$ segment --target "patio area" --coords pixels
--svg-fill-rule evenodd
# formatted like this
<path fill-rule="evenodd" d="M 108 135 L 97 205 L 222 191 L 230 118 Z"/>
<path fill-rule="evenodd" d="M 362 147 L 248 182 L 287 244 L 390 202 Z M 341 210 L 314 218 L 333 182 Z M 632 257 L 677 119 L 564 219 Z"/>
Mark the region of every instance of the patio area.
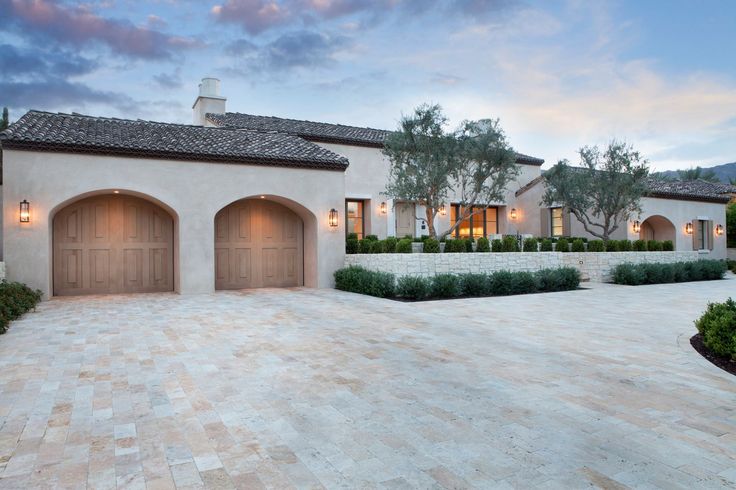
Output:
<path fill-rule="evenodd" d="M 536 295 L 455 300 L 408 304 L 329 290 L 263 290 L 191 296 L 167 294 L 66 298 L 47 301 L 0 336 L 0 488 L 68 487 L 111 488 L 562 488 L 722 488 L 736 484 L 736 379 L 703 360 L 689 345 L 694 321 L 708 303 L 736 295 L 736 280 L 731 273 L 725 281 L 633 287 L 586 283 L 587 290 Z"/>

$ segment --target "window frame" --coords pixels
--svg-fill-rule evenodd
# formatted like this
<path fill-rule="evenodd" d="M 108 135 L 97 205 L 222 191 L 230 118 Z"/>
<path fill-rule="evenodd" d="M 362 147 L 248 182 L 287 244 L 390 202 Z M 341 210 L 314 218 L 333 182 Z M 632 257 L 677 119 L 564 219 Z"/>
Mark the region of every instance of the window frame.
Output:
<path fill-rule="evenodd" d="M 474 206 L 472 207 L 478 209 L 483 208 L 482 213 L 471 215 L 468 219 L 469 238 L 477 239 L 474 232 L 474 222 L 480 221 L 482 228 L 482 237 L 488 237 L 488 209 L 495 209 L 496 217 L 495 223 L 496 225 L 496 230 L 494 234 L 498 234 L 499 228 L 498 226 L 499 206 Z M 450 216 L 455 215 L 456 219 L 460 214 L 460 210 L 465 207 L 458 203 L 451 203 L 450 206 L 451 209 Z M 460 234 L 460 230 L 463 220 L 460 225 L 456 227 L 452 234 L 455 239 L 461 238 Z M 451 225 L 455 225 L 451 217 Z"/>
<path fill-rule="evenodd" d="M 550 218 L 550 237 L 556 238 L 564 236 L 564 212 L 563 207 L 559 206 L 549 208 Z M 555 226 L 555 211 L 559 210 L 559 226 Z M 555 228 L 559 228 L 559 234 L 555 234 Z"/>
<path fill-rule="evenodd" d="M 361 230 L 358 234 L 358 239 L 362 239 L 366 237 L 365 222 L 365 215 L 366 201 L 361 199 L 345 199 L 345 221 L 346 237 L 351 233 L 357 233 L 354 229 L 350 229 L 348 225 L 351 218 L 349 217 L 348 207 L 350 203 L 354 203 L 358 204 L 360 215 L 357 219 L 360 219 Z M 354 220 L 357 218 L 352 218 Z"/>

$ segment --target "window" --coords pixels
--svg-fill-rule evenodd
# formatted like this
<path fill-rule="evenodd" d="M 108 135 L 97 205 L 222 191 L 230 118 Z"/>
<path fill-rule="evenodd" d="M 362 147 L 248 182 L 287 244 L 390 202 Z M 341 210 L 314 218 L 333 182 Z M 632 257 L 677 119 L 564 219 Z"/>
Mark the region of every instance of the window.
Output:
<path fill-rule="evenodd" d="M 454 232 L 455 238 L 479 238 L 498 233 L 498 209 L 494 207 L 490 208 L 474 207 L 476 213 L 461 222 Z M 451 205 L 450 220 L 453 225 L 463 213 L 466 208 L 457 204 Z"/>
<path fill-rule="evenodd" d="M 563 236 L 563 210 L 560 206 L 555 208 L 550 208 L 550 212 L 551 234 L 554 237 L 558 237 Z"/>
<path fill-rule="evenodd" d="M 346 234 L 356 233 L 359 239 L 364 238 L 364 202 L 355 200 L 347 200 L 345 205 L 346 227 Z"/>
<path fill-rule="evenodd" d="M 698 220 L 698 231 L 697 229 L 698 234 L 697 238 L 698 250 L 704 250 L 708 248 L 708 232 L 709 224 L 707 220 Z"/>

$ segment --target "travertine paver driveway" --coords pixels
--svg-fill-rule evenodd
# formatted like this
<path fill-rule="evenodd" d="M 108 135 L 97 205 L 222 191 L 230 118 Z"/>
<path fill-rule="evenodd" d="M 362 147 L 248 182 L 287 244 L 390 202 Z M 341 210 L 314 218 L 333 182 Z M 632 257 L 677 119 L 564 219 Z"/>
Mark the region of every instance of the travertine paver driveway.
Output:
<path fill-rule="evenodd" d="M 736 279 L 726 281 L 632 288 L 599 284 L 590 290 L 542 295 L 405 304 L 327 290 L 268 290 L 198 296 L 150 295 L 57 299 L 43 304 L 0 338 L 0 487 L 182 488 L 396 487 L 485 487 L 558 488 L 605 487 L 719 488 L 736 482 L 736 380 L 701 359 L 688 345 L 693 320 L 710 300 L 721 300 L 736 292 Z"/>

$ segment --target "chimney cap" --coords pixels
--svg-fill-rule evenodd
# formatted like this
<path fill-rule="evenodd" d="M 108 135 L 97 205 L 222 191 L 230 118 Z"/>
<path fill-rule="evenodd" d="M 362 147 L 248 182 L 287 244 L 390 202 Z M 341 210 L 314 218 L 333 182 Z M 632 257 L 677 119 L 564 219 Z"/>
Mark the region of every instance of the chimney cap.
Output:
<path fill-rule="evenodd" d="M 220 80 L 216 78 L 212 77 L 204 77 L 199 85 L 199 96 L 208 97 L 220 97 Z"/>

